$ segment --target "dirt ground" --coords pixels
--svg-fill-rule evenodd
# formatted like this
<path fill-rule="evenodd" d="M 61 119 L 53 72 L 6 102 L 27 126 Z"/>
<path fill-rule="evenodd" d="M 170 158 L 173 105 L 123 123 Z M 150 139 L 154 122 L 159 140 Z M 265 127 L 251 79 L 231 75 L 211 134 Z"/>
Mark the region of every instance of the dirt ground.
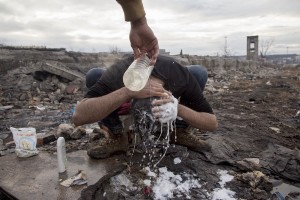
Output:
<path fill-rule="evenodd" d="M 233 140 L 248 141 L 252 144 L 252 148 L 237 153 L 256 153 L 263 150 L 268 143 L 272 142 L 292 149 L 300 147 L 300 118 L 295 115 L 300 109 L 300 67 L 297 68 L 284 68 L 276 70 L 274 74 L 270 73 L 270 75 L 262 78 L 257 77 L 245 79 L 233 80 L 228 88 L 228 91 L 217 95 L 207 95 L 210 103 L 212 101 L 212 106 L 217 114 L 220 126 L 217 133 L 225 134 Z M 271 129 L 271 127 L 279 128 L 278 132 Z"/>
<path fill-rule="evenodd" d="M 223 76 L 215 77 L 211 77 L 205 95 L 217 116 L 219 124 L 218 130 L 213 133 L 207 133 L 199 132 L 199 136 L 209 141 L 212 140 L 216 141 L 218 137 L 229 148 L 221 149 L 225 146 L 219 146 L 224 155 L 216 150 L 212 154 L 196 155 L 192 152 L 189 154 L 193 157 L 201 160 L 202 166 L 202 170 L 212 175 L 214 172 L 205 167 L 225 168 L 240 173 L 253 169 L 247 169 L 243 171 L 241 166 L 237 166 L 236 162 L 248 158 L 257 158 L 264 162 L 270 162 L 270 158 L 264 159 L 264 152 L 268 151 L 271 145 L 278 145 L 286 148 L 291 151 L 300 149 L 300 113 L 296 113 L 300 111 L 300 67 L 289 67 L 285 68 L 276 68 L 262 69 L 266 71 L 262 76 L 259 70 L 250 74 L 237 75 L 231 72 Z M 300 187 L 300 159 L 295 159 L 294 163 L 297 167 L 296 171 L 292 174 L 277 173 L 265 167 L 261 167 L 260 170 L 267 174 L 270 178 L 283 180 L 281 181 Z M 24 115 L 11 115 L 15 118 L 4 118 L 0 123 L 2 131 L 6 133 L 5 129 L 8 125 L 19 126 L 24 126 Z M 54 120 L 58 122 L 70 122 L 67 114 L 57 115 L 57 112 L 52 112 L 54 116 L 46 116 L 50 121 L 55 116 L 62 118 Z M 246 195 L 244 190 L 236 185 L 237 198 L 252 199 L 251 194 Z M 68 151 L 76 150 L 76 143 L 82 143 L 83 139 L 76 141 L 68 141 Z M 55 147 L 55 142 L 44 147 L 39 150 L 52 151 Z M 35 113 L 27 109 L 27 118 L 34 117 Z M 202 176 L 209 180 L 209 176 L 202 171 Z M 64 111 L 68 111 L 73 105 L 67 105 Z M 7 117 L 9 113 L 15 110 L 9 110 L 5 113 Z M 211 186 L 207 186 L 208 190 L 213 188 L 213 182 Z M 84 144 L 81 148 L 87 148 Z M 230 152 L 223 152 L 227 150 L 230 149 Z M 9 137 L 5 139 L 6 143 Z"/>
<path fill-rule="evenodd" d="M 236 193 L 235 199 L 269 199 L 274 191 L 271 191 L 276 181 L 299 187 L 300 173 L 299 169 L 300 163 L 299 156 L 293 157 L 294 153 L 299 154 L 300 140 L 300 116 L 296 114 L 300 109 L 300 67 L 290 68 L 269 69 L 268 73 L 246 75 L 237 77 L 233 74 L 227 74 L 226 77 L 214 78 L 214 82 L 209 82 L 208 86 L 213 84 L 214 88 L 206 90 L 206 96 L 218 117 L 219 127 L 217 131 L 213 133 L 199 131 L 197 135 L 210 143 L 213 148 L 212 153 L 196 153 L 177 146 L 173 149 L 169 150 L 159 167 L 165 166 L 173 172 L 181 173 L 186 172 L 195 173 L 204 186 L 199 190 L 191 192 L 191 199 L 209 199 L 213 197 L 207 194 L 213 191 L 218 185 L 217 171 L 224 168 L 236 177 L 228 186 Z M 90 196 L 102 199 L 104 194 L 111 198 L 124 199 L 146 199 L 142 189 L 138 192 L 127 192 L 128 188 L 117 192 L 111 189 L 113 185 L 107 177 L 116 177 L 119 172 L 113 172 L 110 176 L 102 178 L 95 187 L 89 187 L 82 192 L 82 199 L 95 199 Z M 143 175 L 135 170 L 123 170 L 122 177 L 127 175 L 133 184 L 144 179 Z M 260 166 L 256 166 L 249 163 L 243 164 L 244 159 L 259 159 Z M 296 191 L 279 191 L 290 193 L 289 199 L 294 194 L 296 200 L 300 198 L 300 188 Z M 172 161 L 177 155 L 183 160 L 183 164 L 175 166 Z M 263 172 L 267 178 L 255 177 L 257 171 Z M 257 185 L 252 184 L 256 181 Z"/>

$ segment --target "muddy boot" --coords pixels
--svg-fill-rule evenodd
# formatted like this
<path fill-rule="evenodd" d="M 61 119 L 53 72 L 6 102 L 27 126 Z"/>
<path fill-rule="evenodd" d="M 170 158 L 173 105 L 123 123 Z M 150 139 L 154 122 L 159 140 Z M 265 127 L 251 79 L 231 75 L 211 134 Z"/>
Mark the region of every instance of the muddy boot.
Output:
<path fill-rule="evenodd" d="M 111 134 L 109 138 L 103 138 L 99 140 L 95 141 L 91 141 L 89 145 L 87 153 L 90 157 L 100 159 L 107 158 L 114 154 L 124 152 L 126 152 L 128 148 L 128 138 L 127 134 L 121 133 L 120 134 L 116 134 L 112 135 Z"/>
<path fill-rule="evenodd" d="M 211 145 L 207 142 L 201 139 L 195 135 L 191 133 L 186 132 L 184 129 L 177 129 L 176 131 L 176 135 L 177 137 L 175 142 L 175 138 L 174 133 L 172 133 L 171 138 L 171 143 L 179 144 L 180 145 L 185 146 L 189 149 L 198 152 L 206 152 L 211 151 Z"/>

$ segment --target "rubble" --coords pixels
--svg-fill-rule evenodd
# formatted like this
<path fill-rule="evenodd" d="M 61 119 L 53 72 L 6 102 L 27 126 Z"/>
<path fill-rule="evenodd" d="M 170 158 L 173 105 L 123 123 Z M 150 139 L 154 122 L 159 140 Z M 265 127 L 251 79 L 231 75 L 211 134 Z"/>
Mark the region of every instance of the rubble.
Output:
<path fill-rule="evenodd" d="M 235 194 L 235 198 L 249 199 L 271 197 L 269 189 L 263 190 L 258 187 L 254 187 L 242 181 L 246 179 L 246 173 L 253 173 L 258 170 L 267 177 L 281 179 L 295 186 L 300 187 L 299 157 L 300 141 L 299 133 L 300 123 L 299 115 L 300 106 L 299 102 L 300 84 L 299 85 L 300 70 L 298 66 L 290 67 L 275 66 L 257 62 L 235 60 L 212 57 L 187 56 L 173 56 L 183 64 L 203 64 L 208 68 L 209 78 L 205 91 L 205 96 L 215 112 L 219 122 L 219 129 L 213 133 L 197 131 L 197 135 L 212 144 L 213 148 L 212 152 L 196 153 L 177 145 L 175 149 L 170 148 L 159 167 L 167 166 L 173 174 L 183 171 L 197 173 L 197 177 L 205 182 L 205 190 L 211 192 L 215 189 L 219 180 L 216 175 L 218 170 L 229 170 L 236 178 L 227 185 Z M 98 139 L 99 134 L 93 134 L 93 132 L 99 132 L 97 123 L 75 128 L 71 121 L 72 111 L 77 102 L 83 98 L 85 91 L 84 74 L 93 67 L 108 67 L 116 60 L 121 59 L 123 55 L 95 54 L 68 52 L 63 50 L 50 52 L 38 52 L 27 50 L 0 50 L 0 155 L 5 156 L 14 152 L 14 141 L 8 127 L 26 127 L 31 126 L 36 128 L 38 137 L 38 150 L 43 152 L 56 153 L 56 137 L 65 136 L 67 153 L 80 150 L 86 150 L 89 140 Z M 122 169 L 105 177 L 106 180 L 123 172 L 126 168 Z M 181 162 L 174 166 L 174 158 L 179 158 Z M 92 187 L 102 191 L 102 186 L 98 185 Z M 203 191 L 199 191 L 203 199 L 207 198 Z M 58 66 L 65 70 L 59 71 L 54 66 Z M 86 189 L 82 194 L 91 195 Z"/>

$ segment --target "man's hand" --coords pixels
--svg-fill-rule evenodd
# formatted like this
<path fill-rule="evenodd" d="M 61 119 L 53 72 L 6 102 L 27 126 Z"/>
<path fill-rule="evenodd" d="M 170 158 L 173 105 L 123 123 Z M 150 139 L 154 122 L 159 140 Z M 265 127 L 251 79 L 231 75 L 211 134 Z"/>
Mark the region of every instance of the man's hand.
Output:
<path fill-rule="evenodd" d="M 154 107 L 152 108 L 152 112 L 155 118 L 162 123 L 165 123 L 176 120 L 177 115 L 178 111 L 178 100 L 172 95 L 170 95 L 169 98 L 165 98 L 157 99 L 153 100 L 152 104 Z"/>
<path fill-rule="evenodd" d="M 131 22 L 131 28 L 129 37 L 131 44 L 135 57 L 136 58 L 140 57 L 143 54 L 147 53 L 151 59 L 150 66 L 155 64 L 159 53 L 159 48 L 158 41 L 153 32 L 151 28 L 148 26 L 147 21 L 145 17 L 142 18 Z"/>
<path fill-rule="evenodd" d="M 147 82 L 147 83 L 143 89 L 139 91 L 132 91 L 128 89 L 125 86 L 125 88 L 127 91 L 127 93 L 131 100 L 132 99 L 138 99 L 152 97 L 161 97 L 165 99 L 172 95 L 171 94 L 169 91 L 165 90 L 162 84 L 152 80 L 150 77 L 149 79 Z"/>

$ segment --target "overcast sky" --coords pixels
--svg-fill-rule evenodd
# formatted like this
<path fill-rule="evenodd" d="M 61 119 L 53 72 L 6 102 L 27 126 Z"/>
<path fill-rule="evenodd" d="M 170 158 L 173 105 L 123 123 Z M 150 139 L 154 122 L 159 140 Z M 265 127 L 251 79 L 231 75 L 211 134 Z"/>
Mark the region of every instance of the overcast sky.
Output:
<path fill-rule="evenodd" d="M 143 0 L 144 5 L 147 15 L 148 23 L 156 35 L 159 41 L 160 48 L 165 49 L 173 54 L 179 54 L 181 49 L 186 53 L 194 55 L 220 55 L 224 54 L 225 40 L 227 40 L 227 49 L 234 55 L 246 55 L 246 37 L 252 35 L 259 35 L 260 43 L 273 40 L 270 52 L 275 54 L 295 53 L 300 54 L 300 0 L 253 0 L 249 1 L 231 0 Z M 124 51 L 131 51 L 128 37 L 130 28 L 129 23 L 125 22 L 121 6 L 114 0 L 53 0 L 49 1 L 31 0 L 0 0 L 0 44 L 13 45 L 44 45 L 48 47 L 64 47 L 68 50 L 89 52 L 110 51 L 114 46 Z"/>

